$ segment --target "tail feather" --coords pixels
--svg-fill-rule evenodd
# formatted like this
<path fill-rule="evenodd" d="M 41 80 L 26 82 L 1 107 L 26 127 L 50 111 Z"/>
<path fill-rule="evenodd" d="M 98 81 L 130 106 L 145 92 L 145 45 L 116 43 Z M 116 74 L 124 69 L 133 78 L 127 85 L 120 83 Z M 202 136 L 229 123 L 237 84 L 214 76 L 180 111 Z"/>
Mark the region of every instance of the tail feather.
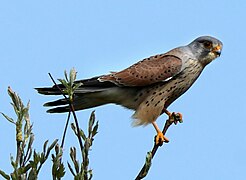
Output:
<path fill-rule="evenodd" d="M 58 99 L 58 100 L 45 103 L 44 106 L 48 107 L 51 106 L 59 106 L 68 104 L 68 101 L 64 98 L 62 99 Z"/>
<path fill-rule="evenodd" d="M 43 88 L 35 88 L 38 92 L 39 93 L 45 95 L 60 95 L 61 94 L 60 90 L 54 87 L 45 87 Z"/>
<path fill-rule="evenodd" d="M 110 101 L 106 98 L 102 98 L 100 97 L 100 93 L 89 93 L 85 94 L 80 94 L 76 95 L 74 99 L 73 104 L 75 111 L 80 110 L 86 109 L 110 103 Z M 46 112 L 51 113 L 58 113 L 69 112 L 70 110 L 70 108 L 66 99 L 59 99 L 59 100 L 48 102 L 44 104 L 44 106 L 53 107 L 55 107 L 50 109 Z"/>
<path fill-rule="evenodd" d="M 98 81 L 98 77 L 85 80 L 77 81 L 74 83 L 82 83 L 82 85 L 75 90 L 75 96 L 73 101 L 73 105 L 76 110 L 81 110 L 90 108 L 110 103 L 113 103 L 121 105 L 130 109 L 135 109 L 136 104 L 133 100 L 137 93 L 138 89 L 136 88 L 120 88 L 116 85 L 110 82 L 102 82 Z M 64 99 L 59 99 L 54 101 L 45 103 L 44 106 L 52 107 L 46 112 L 53 113 L 61 113 L 70 111 L 67 100 L 63 98 Z M 47 87 L 35 88 L 40 94 L 49 95 L 61 95 L 60 89 L 64 90 L 64 86 L 60 84 L 58 90 L 57 86 Z"/>
<path fill-rule="evenodd" d="M 85 93 L 96 92 L 103 91 L 111 87 L 115 87 L 116 86 L 114 83 L 108 82 L 101 82 L 97 79 L 102 76 L 97 76 L 99 77 L 94 77 L 89 79 L 79 80 L 74 83 L 80 83 L 82 84 L 79 88 L 75 90 L 75 93 Z M 59 84 L 56 86 L 50 87 L 35 88 L 38 92 L 38 93 L 46 95 L 59 95 L 61 94 L 60 90 L 61 89 L 63 90 L 65 87 L 61 84 Z M 57 86 L 59 87 L 60 89 L 58 89 Z"/>
<path fill-rule="evenodd" d="M 63 113 L 71 111 L 70 110 L 69 106 L 65 106 L 63 107 L 58 107 L 50 109 L 45 112 L 49 113 Z"/>

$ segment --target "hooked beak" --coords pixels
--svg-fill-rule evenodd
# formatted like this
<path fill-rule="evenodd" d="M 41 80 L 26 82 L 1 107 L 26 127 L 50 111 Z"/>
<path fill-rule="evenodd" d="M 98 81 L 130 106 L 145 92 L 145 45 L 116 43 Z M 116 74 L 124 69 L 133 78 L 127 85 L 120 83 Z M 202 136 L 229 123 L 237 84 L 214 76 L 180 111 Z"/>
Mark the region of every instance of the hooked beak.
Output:
<path fill-rule="evenodd" d="M 220 56 L 221 55 L 221 51 L 222 47 L 219 45 L 216 46 L 216 47 L 212 49 L 212 51 L 216 56 Z"/>

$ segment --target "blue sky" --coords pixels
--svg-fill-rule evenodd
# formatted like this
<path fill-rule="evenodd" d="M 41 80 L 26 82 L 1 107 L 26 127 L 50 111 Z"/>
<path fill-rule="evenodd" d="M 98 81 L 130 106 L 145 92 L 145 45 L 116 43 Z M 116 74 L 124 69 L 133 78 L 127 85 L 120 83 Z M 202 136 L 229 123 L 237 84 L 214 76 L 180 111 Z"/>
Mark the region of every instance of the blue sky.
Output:
<path fill-rule="evenodd" d="M 224 45 L 221 57 L 209 64 L 198 80 L 189 91 L 170 106 L 169 110 L 183 113 L 184 123 L 170 128 L 167 135 L 171 142 L 158 151 L 150 171 L 146 179 L 167 179 L 171 180 L 184 179 L 221 179 L 225 180 L 234 179 L 240 180 L 245 178 L 246 160 L 246 140 L 245 131 L 246 127 L 245 114 L 246 110 L 245 99 L 245 70 L 246 62 L 244 58 L 246 33 L 246 1 L 219 1 L 211 0 L 201 1 L 189 0 L 185 1 L 141 0 L 133 0 L 115 1 L 111 0 L 95 1 L 76 0 L 72 1 L 24 1 L 0 1 L 0 59 L 1 63 L 0 80 L 0 111 L 14 117 L 6 87 L 11 86 L 22 98 L 24 102 L 31 101 L 30 117 L 34 125 L 35 140 L 34 144 L 37 150 L 41 151 L 43 142 L 47 139 L 51 141 L 61 137 L 66 115 L 50 115 L 42 105 L 45 102 L 57 98 L 38 95 L 33 88 L 52 85 L 47 73 L 50 72 L 56 78 L 62 78 L 64 70 L 68 70 L 75 66 L 80 79 L 120 70 L 148 56 L 165 52 L 175 47 L 187 44 L 198 36 L 205 35 L 213 35 L 222 41 Z M 131 128 L 131 117 L 132 112 L 121 107 L 112 105 L 108 105 L 77 113 L 81 126 L 85 128 L 91 111 L 96 109 L 96 117 L 99 122 L 99 133 L 96 138 L 91 154 L 91 162 L 90 166 L 94 172 L 94 179 L 133 179 L 141 168 L 146 154 L 152 147 L 155 131 L 152 126 Z M 10 172 L 9 156 L 15 153 L 15 128 L 0 116 L 0 169 Z M 70 130 L 67 135 L 65 150 L 64 154 L 69 154 L 69 146 L 77 146 L 77 140 Z M 49 163 L 47 164 L 41 173 L 40 179 L 51 179 Z M 162 127 L 167 117 L 163 116 L 158 119 L 158 124 Z M 68 169 L 64 179 L 71 179 Z M 65 162 L 70 159 L 65 155 Z"/>

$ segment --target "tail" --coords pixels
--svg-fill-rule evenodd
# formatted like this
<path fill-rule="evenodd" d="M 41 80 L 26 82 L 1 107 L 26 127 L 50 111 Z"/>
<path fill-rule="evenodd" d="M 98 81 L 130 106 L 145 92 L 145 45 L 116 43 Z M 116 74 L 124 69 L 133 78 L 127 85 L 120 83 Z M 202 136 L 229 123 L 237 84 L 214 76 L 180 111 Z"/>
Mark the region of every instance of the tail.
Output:
<path fill-rule="evenodd" d="M 75 90 L 75 95 L 73 103 L 73 105 L 76 111 L 90 108 L 110 103 L 113 101 L 112 95 L 110 95 L 110 92 L 114 92 L 114 89 L 118 87 L 114 84 L 109 82 L 103 82 L 97 81 L 98 77 L 94 77 L 94 78 L 83 80 L 77 81 L 74 83 L 82 83 L 82 85 Z M 47 111 L 47 112 L 52 113 L 60 113 L 69 112 L 70 110 L 68 103 L 68 101 L 64 98 L 54 101 L 45 103 L 44 106 L 50 107 L 54 107 L 48 110 Z M 56 87 L 58 86 L 49 87 L 35 88 L 38 92 L 39 93 L 45 95 L 61 95 L 61 90 L 59 89 L 64 90 L 65 87 L 63 85 L 59 84 L 59 88 Z"/>
<path fill-rule="evenodd" d="M 73 104 L 75 111 L 91 108 L 110 103 L 108 100 L 99 98 L 103 92 L 99 93 L 88 93 L 80 94 L 76 95 L 74 99 Z M 49 113 L 60 113 L 69 112 L 70 110 L 70 108 L 68 102 L 65 98 L 61 98 L 63 99 L 58 99 L 58 100 L 45 103 L 44 106 L 49 107 L 54 107 L 46 111 Z"/>

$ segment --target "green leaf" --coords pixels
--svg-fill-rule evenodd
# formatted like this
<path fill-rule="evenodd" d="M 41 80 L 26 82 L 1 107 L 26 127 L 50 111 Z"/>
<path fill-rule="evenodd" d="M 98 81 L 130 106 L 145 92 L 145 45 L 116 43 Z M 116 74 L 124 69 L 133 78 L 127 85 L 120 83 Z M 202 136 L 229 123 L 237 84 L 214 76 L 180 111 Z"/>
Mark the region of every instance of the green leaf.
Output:
<path fill-rule="evenodd" d="M 75 174 L 69 162 L 67 162 L 68 166 L 68 167 L 70 171 L 73 175 L 74 177 L 75 175 Z"/>
<path fill-rule="evenodd" d="M 53 153 L 52 156 L 53 165 L 52 168 L 52 173 L 53 179 L 59 179 L 65 175 L 65 168 L 62 162 L 61 163 L 62 151 L 59 152 L 59 145 L 57 143 L 56 146 L 58 150 L 57 150 L 58 152 L 56 152 L 56 157 Z"/>
<path fill-rule="evenodd" d="M 47 151 L 46 158 L 48 158 L 50 152 L 54 147 L 57 143 L 58 141 L 58 139 L 54 140 L 54 142 L 48 147 Z"/>
<path fill-rule="evenodd" d="M 95 127 L 94 125 L 92 132 L 92 137 L 94 137 L 98 132 L 98 125 L 99 127 L 98 122 L 97 120 Z"/>
<path fill-rule="evenodd" d="M 37 165 L 40 161 L 40 157 L 39 153 L 37 153 L 34 149 L 34 153 L 33 158 L 35 164 Z"/>
<path fill-rule="evenodd" d="M 63 164 L 60 164 L 60 165 L 57 171 L 57 178 L 62 178 L 65 174 L 65 168 Z"/>
<path fill-rule="evenodd" d="M 144 169 L 141 173 L 140 177 L 143 178 L 146 176 L 151 166 L 152 162 L 152 155 L 151 151 L 147 153 L 146 157 L 145 166 L 144 164 Z"/>
<path fill-rule="evenodd" d="M 28 176 L 28 180 L 37 180 L 37 170 L 35 169 L 31 169 L 31 171 L 30 171 Z"/>
<path fill-rule="evenodd" d="M 84 84 L 82 83 L 76 83 L 73 88 L 75 90 L 82 85 Z"/>
<path fill-rule="evenodd" d="M 13 106 L 18 107 L 19 107 L 19 100 L 17 94 L 12 90 L 10 86 L 8 88 L 8 93 L 12 100 L 13 104 Z"/>
<path fill-rule="evenodd" d="M 72 85 L 73 85 L 76 78 L 76 75 L 77 73 L 75 69 L 76 68 L 72 68 L 70 71 L 70 81 L 69 81 L 72 87 Z"/>
<path fill-rule="evenodd" d="M 48 140 L 46 140 L 43 146 L 43 153 L 46 154 L 46 149 L 48 142 Z"/>
<path fill-rule="evenodd" d="M 73 162 L 73 164 L 76 160 L 76 148 L 75 147 L 71 147 L 70 150 L 70 157 Z"/>
<path fill-rule="evenodd" d="M 83 130 L 81 128 L 80 131 L 80 136 L 83 138 L 84 142 L 87 138 Z"/>
<path fill-rule="evenodd" d="M 63 79 L 58 79 L 58 82 L 59 80 L 61 84 L 65 86 L 65 88 L 69 88 L 68 83 Z"/>
<path fill-rule="evenodd" d="M 31 165 L 29 164 L 25 166 L 23 170 L 23 173 L 27 173 L 27 172 L 31 167 Z"/>
<path fill-rule="evenodd" d="M 75 134 L 77 135 L 77 131 L 76 127 L 74 123 L 71 123 L 71 127 Z"/>
<path fill-rule="evenodd" d="M 32 148 L 31 148 L 28 154 L 27 158 L 26 158 L 24 163 L 27 163 L 30 159 L 32 155 Z"/>
<path fill-rule="evenodd" d="M 70 148 L 70 155 L 72 162 L 73 162 L 76 173 L 79 173 L 79 162 L 76 158 L 76 148 L 74 147 L 72 148 Z"/>
<path fill-rule="evenodd" d="M 77 159 L 74 164 L 75 169 L 78 174 L 79 172 L 79 168 L 80 170 L 79 165 L 79 161 Z"/>
<path fill-rule="evenodd" d="M 25 155 L 28 157 L 26 158 L 24 163 L 27 163 L 25 162 L 29 161 L 30 157 L 31 159 L 32 151 L 32 145 L 34 141 L 34 134 L 32 133 L 30 133 L 29 142 L 28 141 L 27 151 L 28 155 Z"/>
<path fill-rule="evenodd" d="M 10 122 L 14 124 L 15 124 L 15 121 L 14 120 L 3 113 L 1 112 L 2 115 Z"/>
<path fill-rule="evenodd" d="M 57 156 L 60 152 L 62 155 L 62 151 L 58 143 L 57 145 L 56 143 L 55 148 L 55 152 Z"/>
<path fill-rule="evenodd" d="M 67 71 L 65 69 L 64 74 L 65 78 L 67 82 L 69 82 L 68 75 L 67 76 Z"/>
<path fill-rule="evenodd" d="M 92 111 L 89 121 L 88 130 L 89 137 L 91 137 L 91 134 L 92 128 L 94 124 L 95 120 L 95 113 L 94 112 L 96 111 Z"/>
<path fill-rule="evenodd" d="M 14 169 L 16 169 L 18 164 L 16 163 L 13 156 L 11 154 L 10 158 L 11 160 L 11 164 Z"/>
<path fill-rule="evenodd" d="M 40 163 L 43 164 L 46 160 L 44 153 L 42 152 L 40 155 Z"/>
<path fill-rule="evenodd" d="M 89 170 L 88 172 L 89 176 L 89 180 L 91 180 L 93 176 L 92 170 Z"/>
<path fill-rule="evenodd" d="M 4 171 L 0 170 L 0 175 L 4 177 L 5 179 L 10 180 L 10 176 L 5 173 Z"/>

